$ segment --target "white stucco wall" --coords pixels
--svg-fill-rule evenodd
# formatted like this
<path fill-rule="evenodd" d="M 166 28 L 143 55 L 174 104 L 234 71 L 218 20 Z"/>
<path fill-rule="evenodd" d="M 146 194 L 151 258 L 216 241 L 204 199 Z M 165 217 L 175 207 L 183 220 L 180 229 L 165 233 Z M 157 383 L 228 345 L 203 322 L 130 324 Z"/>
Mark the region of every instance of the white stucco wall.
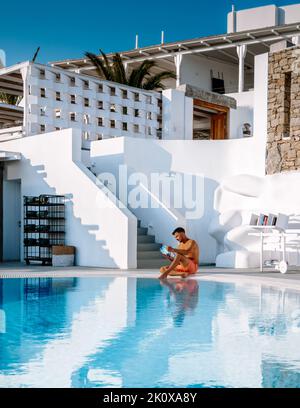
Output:
<path fill-rule="evenodd" d="M 97 175 L 102 174 L 106 179 L 106 173 L 115 177 L 116 186 L 111 183 L 110 188 L 115 188 L 117 197 L 136 215 L 137 219 L 141 220 L 143 226 L 148 228 L 148 233 L 156 236 L 156 242 L 174 245 L 177 243 L 170 234 L 176 227 L 181 226 L 185 227 L 186 223 L 182 211 L 178 210 L 172 206 L 163 194 L 159 194 L 151 188 L 151 176 L 156 172 L 160 175 L 162 184 L 170 182 L 169 159 L 169 155 L 165 154 L 161 149 L 150 143 L 142 144 L 140 139 L 126 138 L 117 138 L 101 141 L 102 143 L 92 143 L 91 148 L 91 155 L 92 169 Z M 151 201 L 155 203 L 155 207 L 148 206 L 135 208 L 131 206 L 132 202 L 130 196 L 138 188 L 149 204 Z M 142 187 L 135 177 L 143 176 Z M 149 163 L 145 160 L 145 156 L 149 147 Z M 137 155 L 137 151 L 141 151 L 141 155 Z M 174 197 L 171 193 L 171 202 Z"/>
<path fill-rule="evenodd" d="M 77 252 L 76 259 L 78 265 L 85 266 L 114 267 L 125 268 L 136 267 L 136 218 L 125 208 L 120 208 L 114 198 L 102 184 L 96 185 L 96 178 L 81 162 L 81 133 L 76 130 L 69 129 L 61 131 L 38 135 L 1 143 L 1 150 L 20 152 L 23 156 L 20 161 L 6 164 L 6 180 L 12 180 L 21 179 L 21 195 L 60 194 L 66 195 L 66 245 L 75 245 Z"/>
<path fill-rule="evenodd" d="M 183 55 L 180 70 L 180 84 L 187 84 L 196 86 L 208 91 L 211 91 L 211 69 L 214 77 L 224 79 L 226 93 L 235 92 L 237 91 L 238 83 L 238 65 L 228 63 L 224 63 L 199 55 Z"/>
<path fill-rule="evenodd" d="M 293 4 L 290 5 L 278 7 L 275 5 L 268 5 L 254 8 L 246 9 L 228 13 L 227 18 L 227 32 L 230 33 L 234 31 L 234 15 L 236 19 L 236 31 L 241 31 L 274 26 L 278 25 L 298 23 L 300 20 L 300 4 Z"/>
<path fill-rule="evenodd" d="M 228 96 L 232 97 L 236 100 L 237 104 L 237 109 L 230 109 L 229 126 L 229 139 L 239 138 L 243 137 L 242 129 L 244 123 L 251 123 L 252 133 L 253 135 L 253 119 L 254 91 L 249 91 L 245 92 L 238 93 L 228 94 Z"/>
<path fill-rule="evenodd" d="M 241 31 L 273 26 L 277 25 L 278 17 L 278 10 L 277 6 L 273 5 L 267 5 L 267 6 L 252 8 L 243 10 L 239 10 L 235 12 L 236 18 L 236 32 Z M 227 26 L 227 32 L 233 32 L 233 17 L 234 13 L 228 13 Z"/>
<path fill-rule="evenodd" d="M 193 137 L 193 99 L 185 96 L 184 92 L 174 89 L 169 89 L 162 92 L 163 111 L 162 136 L 165 139 L 184 139 L 191 140 Z"/>
<path fill-rule="evenodd" d="M 289 24 L 298 23 L 300 20 L 300 4 L 291 4 L 293 5 L 283 6 L 278 8 L 278 24 Z"/>
<path fill-rule="evenodd" d="M 253 158 L 256 164 L 259 168 L 264 169 L 265 167 L 265 154 L 267 135 L 267 119 L 268 97 L 268 55 L 267 53 L 261 54 L 255 57 L 255 64 L 254 87 L 255 90 L 254 95 L 254 108 L 253 115 L 254 113 L 253 133 L 256 141 L 256 145 L 257 155 Z"/>
<path fill-rule="evenodd" d="M 240 121 L 253 115 L 253 137 L 227 140 L 146 140 L 131 138 L 121 138 L 91 142 L 91 161 L 93 165 L 93 171 L 98 173 L 110 172 L 118 177 L 119 165 L 126 164 L 131 171 L 141 172 L 148 176 L 154 172 L 169 174 L 172 173 L 181 175 L 186 174 L 193 175 L 194 179 L 203 181 L 203 214 L 196 219 L 187 220 L 186 225 L 189 234 L 199 242 L 201 247 L 201 263 L 214 263 L 216 252 L 216 242 L 208 235 L 208 226 L 214 211 L 213 203 L 215 190 L 223 180 L 234 175 L 247 174 L 263 176 L 265 172 L 265 149 L 267 130 L 267 92 L 268 54 L 263 54 L 256 57 L 255 62 L 255 91 L 243 93 L 236 95 L 238 104 L 242 111 L 237 110 L 233 127 L 239 128 Z M 134 212 L 146 227 L 151 225 L 152 231 L 160 241 L 169 243 L 172 221 L 167 215 L 161 218 L 153 209 Z M 177 210 L 185 216 L 187 208 Z M 245 116 L 241 113 L 246 106 Z M 252 114 L 251 107 L 254 102 L 254 109 Z M 127 182 L 123 180 L 123 184 Z"/>
<path fill-rule="evenodd" d="M 216 243 L 208 234 L 208 226 L 214 210 L 213 205 L 214 191 L 225 177 L 240 174 L 264 175 L 264 150 L 258 150 L 259 138 L 251 138 L 219 141 L 167 140 L 156 141 L 127 138 L 122 138 L 93 142 L 91 146 L 91 159 L 94 165 L 94 169 L 97 173 L 108 172 L 117 175 L 120 164 L 125 164 L 131 169 L 149 176 L 150 173 L 156 172 L 163 174 L 193 175 L 193 189 L 198 181 L 202 187 L 199 206 L 204 211 L 197 219 L 187 219 L 186 224 L 188 234 L 199 242 L 201 249 L 201 263 L 213 263 L 216 255 Z M 141 219 L 144 226 L 151 224 L 152 231 L 160 242 L 172 243 L 171 230 L 171 219 L 166 215 L 160 219 L 151 208 L 146 210 L 132 211 Z M 187 208 L 178 209 L 181 215 L 186 215 Z"/>
<path fill-rule="evenodd" d="M 21 185 L 19 180 L 13 180 L 11 181 L 3 180 L 3 261 L 13 261 L 20 260 L 21 256 L 20 249 L 20 244 L 21 228 L 19 222 L 21 222 Z"/>

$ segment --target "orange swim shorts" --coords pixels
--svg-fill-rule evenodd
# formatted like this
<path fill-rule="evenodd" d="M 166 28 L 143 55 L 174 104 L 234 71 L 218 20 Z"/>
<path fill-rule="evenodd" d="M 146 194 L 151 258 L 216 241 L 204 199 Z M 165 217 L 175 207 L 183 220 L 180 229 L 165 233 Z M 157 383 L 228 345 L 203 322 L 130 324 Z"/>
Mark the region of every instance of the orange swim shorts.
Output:
<path fill-rule="evenodd" d="M 196 273 L 198 269 L 198 265 L 194 260 L 190 259 L 188 265 L 186 266 L 184 266 L 180 264 L 174 269 L 179 272 L 184 272 L 190 274 L 194 274 Z"/>

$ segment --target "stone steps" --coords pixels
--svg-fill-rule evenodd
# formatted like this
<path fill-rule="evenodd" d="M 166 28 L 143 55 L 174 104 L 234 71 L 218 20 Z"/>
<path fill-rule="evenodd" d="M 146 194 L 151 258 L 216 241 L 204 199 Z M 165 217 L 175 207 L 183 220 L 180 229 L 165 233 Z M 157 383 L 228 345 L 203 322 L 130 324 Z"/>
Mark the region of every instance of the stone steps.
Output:
<path fill-rule="evenodd" d="M 158 269 L 162 266 L 168 265 L 169 261 L 163 257 L 160 251 L 161 244 L 155 242 L 155 237 L 152 235 L 148 235 L 148 229 L 141 226 L 141 222 L 142 221 L 138 220 L 137 233 L 137 269 Z"/>
<path fill-rule="evenodd" d="M 138 246 L 139 244 L 150 243 L 155 243 L 155 237 L 151 235 L 138 235 L 137 238 L 137 242 Z"/>
<path fill-rule="evenodd" d="M 137 268 L 140 269 L 157 269 L 159 272 L 160 267 L 168 265 L 169 263 L 170 262 L 163 258 L 161 259 L 146 259 L 138 260 L 137 264 Z"/>
<path fill-rule="evenodd" d="M 161 246 L 160 244 L 153 242 L 155 243 L 141 243 L 137 245 L 137 251 L 159 251 L 159 250 Z"/>

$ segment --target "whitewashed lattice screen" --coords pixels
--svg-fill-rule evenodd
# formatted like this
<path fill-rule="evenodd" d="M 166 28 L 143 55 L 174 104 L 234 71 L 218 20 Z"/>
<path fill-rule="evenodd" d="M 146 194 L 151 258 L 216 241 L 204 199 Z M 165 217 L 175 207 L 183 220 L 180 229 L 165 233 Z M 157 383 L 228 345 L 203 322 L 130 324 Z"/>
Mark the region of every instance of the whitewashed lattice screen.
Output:
<path fill-rule="evenodd" d="M 158 123 L 160 92 L 146 91 L 136 88 L 130 87 L 107 81 L 99 80 L 91 76 L 86 76 L 63 70 L 37 64 L 30 64 L 28 69 L 26 94 L 28 110 L 27 115 L 27 134 L 31 135 L 43 132 L 49 132 L 66 128 L 78 128 L 82 129 L 83 145 L 88 145 L 89 141 L 112 137 L 127 136 L 150 138 L 157 138 Z"/>

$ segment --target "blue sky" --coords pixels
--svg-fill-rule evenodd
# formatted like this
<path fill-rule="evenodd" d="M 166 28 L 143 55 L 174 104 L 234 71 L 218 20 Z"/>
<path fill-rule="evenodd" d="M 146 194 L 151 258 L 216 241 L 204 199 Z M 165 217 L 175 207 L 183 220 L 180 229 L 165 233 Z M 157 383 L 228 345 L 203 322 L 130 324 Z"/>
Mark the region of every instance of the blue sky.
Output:
<path fill-rule="evenodd" d="M 23 1 L 13 2 L 1 2 L 0 47 L 5 50 L 7 58 L 7 65 L 31 59 L 37 47 L 41 47 L 38 62 L 44 63 L 55 60 L 71 58 L 80 58 L 86 50 L 96 52 L 101 48 L 106 52 L 115 51 L 120 51 L 134 48 L 135 34 L 139 34 L 139 46 L 145 46 L 159 43 L 161 30 L 165 30 L 165 42 L 178 41 L 204 35 L 219 34 L 226 32 L 226 22 L 227 14 L 231 9 L 232 0 L 195 1 L 191 0 L 152 0 L 148 2 L 141 0 L 122 1 L 118 0 L 111 2 L 95 0 L 86 1 L 80 0 L 42 1 L 38 0 L 30 1 Z M 284 5 L 300 3 L 300 0 L 291 1 L 235 0 L 236 9 L 241 9 L 260 6 L 269 4 Z"/>

